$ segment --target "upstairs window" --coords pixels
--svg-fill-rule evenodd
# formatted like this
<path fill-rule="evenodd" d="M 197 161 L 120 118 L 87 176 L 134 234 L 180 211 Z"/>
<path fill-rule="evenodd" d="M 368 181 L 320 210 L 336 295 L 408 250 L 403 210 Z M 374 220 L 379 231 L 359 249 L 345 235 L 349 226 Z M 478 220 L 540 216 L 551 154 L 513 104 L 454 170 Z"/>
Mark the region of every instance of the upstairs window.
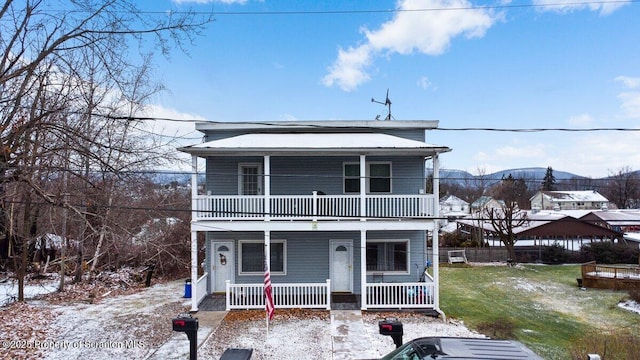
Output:
<path fill-rule="evenodd" d="M 385 162 L 366 163 L 367 178 L 366 180 L 367 186 L 367 193 L 391 193 L 391 163 Z M 344 163 L 344 193 L 360 193 L 360 167 L 359 163 Z"/>

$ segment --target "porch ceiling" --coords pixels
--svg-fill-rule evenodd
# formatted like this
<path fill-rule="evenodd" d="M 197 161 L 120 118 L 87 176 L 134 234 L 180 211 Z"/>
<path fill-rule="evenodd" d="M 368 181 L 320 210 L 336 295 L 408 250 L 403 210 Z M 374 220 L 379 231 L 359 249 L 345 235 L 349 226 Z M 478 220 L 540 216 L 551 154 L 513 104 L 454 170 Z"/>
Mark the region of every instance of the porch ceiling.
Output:
<path fill-rule="evenodd" d="M 428 144 L 424 142 L 406 139 L 386 134 L 372 133 L 269 133 L 267 134 L 247 134 L 179 148 L 178 150 L 195 155 L 225 155 L 229 156 L 238 155 L 299 155 L 303 156 L 361 154 L 390 155 L 411 155 L 430 156 L 452 150 L 445 146 Z"/>

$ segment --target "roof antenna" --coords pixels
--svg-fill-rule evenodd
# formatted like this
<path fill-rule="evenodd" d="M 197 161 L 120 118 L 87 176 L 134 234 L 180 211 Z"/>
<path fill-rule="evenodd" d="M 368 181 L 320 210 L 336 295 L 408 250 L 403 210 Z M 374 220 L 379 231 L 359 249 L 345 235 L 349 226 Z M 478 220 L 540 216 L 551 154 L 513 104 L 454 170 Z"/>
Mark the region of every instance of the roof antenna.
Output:
<path fill-rule="evenodd" d="M 388 107 L 388 113 L 385 119 L 387 121 L 388 121 L 395 118 L 392 117 L 391 110 L 391 104 L 392 104 L 389 98 L 389 89 L 387 89 L 385 102 L 376 101 L 374 98 L 371 98 L 371 102 L 373 102 L 384 105 Z M 377 117 L 376 115 L 376 120 L 380 120 L 380 115 L 378 115 Z"/>

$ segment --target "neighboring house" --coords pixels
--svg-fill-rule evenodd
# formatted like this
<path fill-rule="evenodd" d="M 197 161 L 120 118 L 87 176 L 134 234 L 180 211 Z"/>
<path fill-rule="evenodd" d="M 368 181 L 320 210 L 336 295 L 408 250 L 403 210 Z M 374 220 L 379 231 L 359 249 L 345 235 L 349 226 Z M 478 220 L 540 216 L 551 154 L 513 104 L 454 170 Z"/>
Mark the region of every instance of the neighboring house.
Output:
<path fill-rule="evenodd" d="M 539 191 L 530 199 L 531 209 L 536 210 L 598 210 L 608 208 L 609 200 L 595 191 Z"/>
<path fill-rule="evenodd" d="M 193 168 L 192 189 L 192 310 L 196 310 L 204 296 L 211 293 L 225 293 L 227 308 L 265 308 L 262 294 L 265 263 L 270 270 L 276 308 L 297 307 L 330 308 L 331 294 L 351 294 L 359 298 L 360 308 L 427 308 L 439 311 L 438 280 L 438 248 L 427 249 L 427 235 L 438 238 L 439 154 L 450 151 L 448 147 L 426 144 L 426 131 L 437 128 L 437 121 L 282 121 L 284 122 L 198 123 L 195 128 L 205 134 L 204 143 L 178 149 L 192 155 Z M 206 235 L 206 258 L 204 262 L 204 275 L 198 278 L 197 242 L 198 232 Z M 206 159 L 206 181 L 204 193 L 197 192 L 198 158 Z M 432 163 L 433 183 L 429 186 L 435 193 L 425 193 L 427 159 Z M 428 259 L 434 264 L 427 282 L 417 283 Z"/>
<path fill-rule="evenodd" d="M 498 209 L 502 209 L 504 205 L 504 201 L 500 200 L 497 200 L 490 196 L 482 196 L 474 201 L 471 205 L 471 212 L 476 213 L 488 210 Z"/>
<path fill-rule="evenodd" d="M 448 195 L 440 200 L 440 214 L 444 217 L 462 217 L 468 215 L 470 211 L 469 203 L 459 198 L 454 195 Z"/>

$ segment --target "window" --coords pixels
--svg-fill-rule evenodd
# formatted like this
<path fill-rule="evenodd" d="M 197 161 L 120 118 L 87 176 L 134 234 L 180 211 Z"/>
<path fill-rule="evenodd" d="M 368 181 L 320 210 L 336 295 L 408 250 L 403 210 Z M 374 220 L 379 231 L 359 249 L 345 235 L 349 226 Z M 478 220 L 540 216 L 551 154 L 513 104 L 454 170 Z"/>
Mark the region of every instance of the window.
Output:
<path fill-rule="evenodd" d="M 367 192 L 372 193 L 391 193 L 391 163 L 381 162 L 377 162 L 375 163 L 367 163 L 366 167 L 367 169 Z M 360 167 L 359 163 L 344 163 L 344 193 L 360 193 Z"/>
<path fill-rule="evenodd" d="M 360 192 L 360 178 L 359 180 L 360 173 L 359 164 L 344 164 L 344 193 L 355 193 Z"/>
<path fill-rule="evenodd" d="M 264 274 L 264 241 L 256 240 L 239 241 L 239 275 L 260 275 Z M 271 275 L 285 275 L 286 263 L 286 241 L 282 240 L 275 240 L 270 242 L 271 254 L 270 264 L 271 266 Z"/>
<path fill-rule="evenodd" d="M 409 258 L 408 254 L 409 244 L 408 240 L 398 240 L 394 241 L 377 241 L 367 242 L 366 249 L 366 257 L 367 271 L 399 272 L 408 273 L 408 266 Z"/>
<path fill-rule="evenodd" d="M 388 163 L 373 163 L 369 165 L 369 192 L 374 193 L 391 193 L 391 165 Z"/>

